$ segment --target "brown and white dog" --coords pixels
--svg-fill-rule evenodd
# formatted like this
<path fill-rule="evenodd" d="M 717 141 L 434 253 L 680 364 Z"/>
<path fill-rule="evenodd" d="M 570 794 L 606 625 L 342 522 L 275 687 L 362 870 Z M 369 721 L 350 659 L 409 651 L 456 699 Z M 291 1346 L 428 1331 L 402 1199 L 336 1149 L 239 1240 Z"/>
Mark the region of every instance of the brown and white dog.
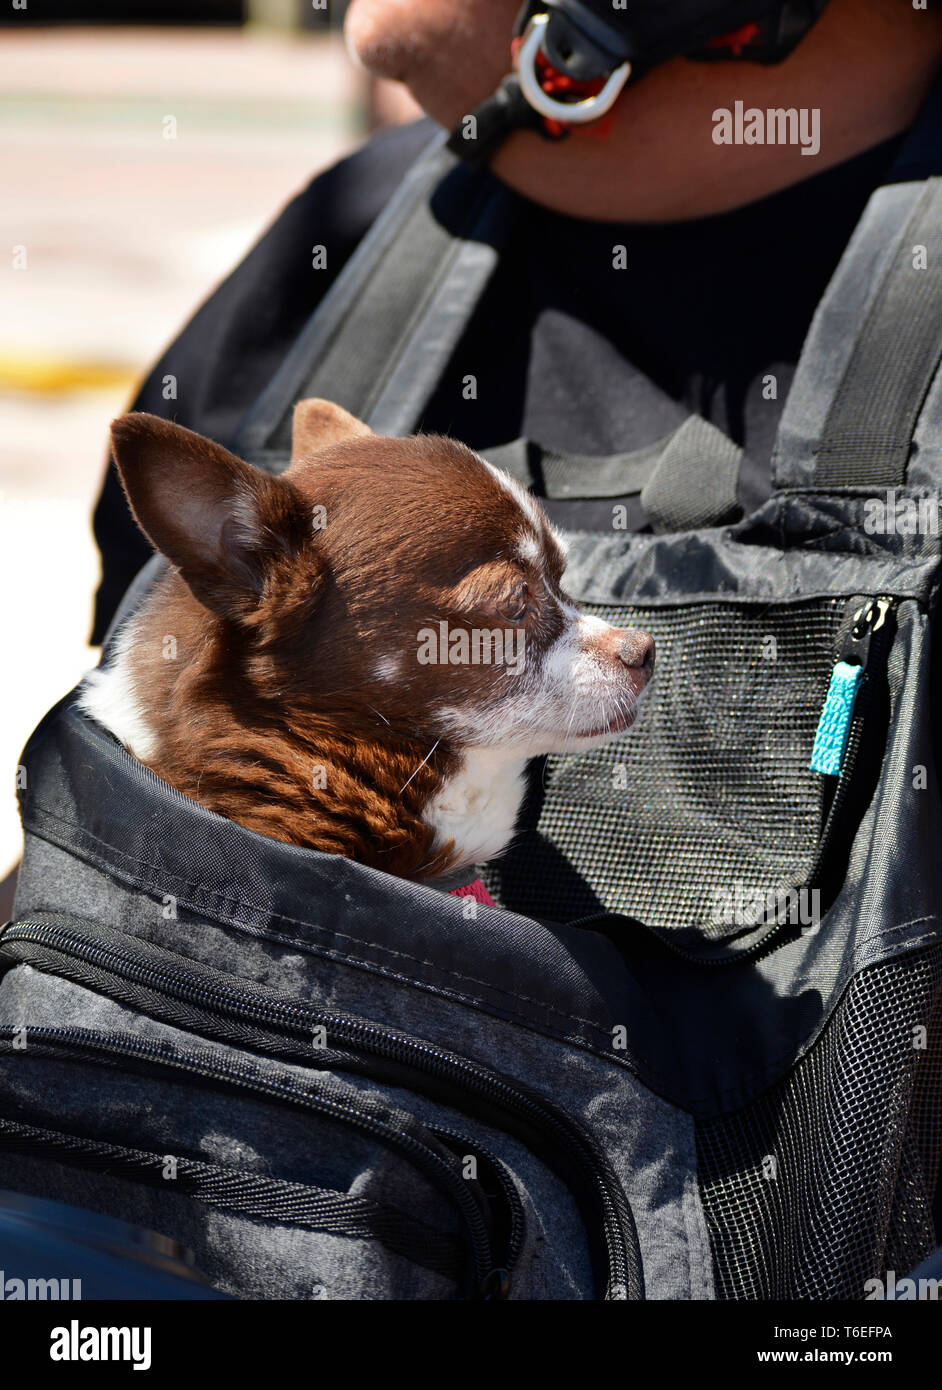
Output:
<path fill-rule="evenodd" d="M 173 565 L 118 634 L 112 662 L 88 676 L 81 706 L 165 781 L 213 811 L 278 840 L 345 856 L 402 877 L 428 880 L 498 855 L 512 840 L 528 757 L 589 748 L 628 728 L 653 669 L 654 641 L 640 630 L 621 630 L 579 611 L 560 589 L 565 551 L 536 501 L 516 482 L 452 439 L 428 436 L 384 438 L 330 402 L 308 399 L 295 408 L 293 460 L 284 475 L 271 477 L 181 426 L 141 413 L 125 415 L 111 427 L 116 463 L 138 524 Z"/>

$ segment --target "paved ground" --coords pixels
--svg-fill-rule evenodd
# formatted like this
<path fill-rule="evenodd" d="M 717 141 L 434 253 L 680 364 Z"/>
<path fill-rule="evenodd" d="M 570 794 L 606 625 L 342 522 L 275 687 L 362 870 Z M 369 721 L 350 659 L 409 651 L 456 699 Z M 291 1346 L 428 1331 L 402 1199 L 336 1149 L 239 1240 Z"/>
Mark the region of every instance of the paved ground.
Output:
<path fill-rule="evenodd" d="M 0 878 L 19 855 L 21 843 L 12 786 L 17 754 L 40 716 L 98 657 L 85 644 L 97 568 L 89 528 L 90 510 L 100 477 L 108 420 L 123 409 L 141 372 L 298 186 L 360 139 L 364 121 L 364 87 L 336 37 L 277 36 L 235 31 L 49 30 L 0 34 L 0 266 L 0 554 L 5 665 L 0 730 Z M 176 121 L 176 139 L 164 139 L 168 116 Z"/>

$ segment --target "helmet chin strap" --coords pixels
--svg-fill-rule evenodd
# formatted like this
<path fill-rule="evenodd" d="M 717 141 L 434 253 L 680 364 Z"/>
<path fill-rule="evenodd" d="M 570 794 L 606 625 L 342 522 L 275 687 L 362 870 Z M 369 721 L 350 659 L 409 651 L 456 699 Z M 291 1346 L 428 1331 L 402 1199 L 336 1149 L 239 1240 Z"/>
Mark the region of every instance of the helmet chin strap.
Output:
<path fill-rule="evenodd" d="M 566 138 L 572 129 L 586 127 L 601 121 L 611 110 L 631 72 L 631 62 L 624 61 L 608 74 L 582 81 L 568 75 L 552 65 L 544 46 L 548 16 L 544 14 L 531 17 L 522 35 L 514 38 L 511 45 L 513 71 L 505 77 L 496 91 L 455 126 L 447 143 L 449 149 L 474 167 L 484 165 L 513 130 L 530 128 L 552 142 Z"/>
<path fill-rule="evenodd" d="M 473 168 L 484 167 L 512 131 L 524 129 L 542 131 L 542 122 L 538 113 L 531 107 L 523 93 L 517 74 L 512 72 L 505 77 L 496 90 L 470 113 L 462 117 L 452 131 L 447 142 L 447 148 Z"/>
<path fill-rule="evenodd" d="M 565 139 L 575 129 L 605 135 L 614 120 L 612 109 L 631 74 L 636 78 L 671 57 L 686 56 L 699 61 L 750 61 L 773 64 L 784 60 L 819 16 L 829 0 L 713 0 L 676 0 L 672 6 L 638 0 L 620 24 L 605 4 L 605 22 L 599 19 L 600 0 L 525 0 L 511 47 L 512 69 L 493 94 L 457 123 L 448 140 L 448 149 L 474 167 L 485 165 L 511 132 L 529 128 L 551 142 Z M 684 22 L 666 29 L 656 24 L 657 17 L 687 11 Z M 729 32 L 716 33 L 716 21 L 722 15 L 736 24 Z"/>
<path fill-rule="evenodd" d="M 549 20 L 548 15 L 536 15 L 530 19 L 521 39 L 513 41 L 512 52 L 521 90 L 529 105 L 541 116 L 566 128 L 592 123 L 609 112 L 631 73 L 631 63 L 625 60 L 605 76 L 582 81 L 570 77 L 553 66 L 545 52 L 544 38 Z M 554 91 L 568 91 L 575 99 L 563 101 L 553 95 Z"/>

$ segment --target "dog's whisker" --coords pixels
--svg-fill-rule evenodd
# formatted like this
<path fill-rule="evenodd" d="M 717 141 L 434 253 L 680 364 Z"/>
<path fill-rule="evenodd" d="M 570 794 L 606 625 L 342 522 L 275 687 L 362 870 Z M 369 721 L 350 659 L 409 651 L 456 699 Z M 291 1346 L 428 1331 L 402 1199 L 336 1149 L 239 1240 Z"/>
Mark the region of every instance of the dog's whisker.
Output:
<path fill-rule="evenodd" d="M 399 795 L 401 796 L 404 791 L 415 777 L 428 762 L 439 745 L 441 741 L 440 737 L 432 747 L 427 755 L 417 767 L 400 790 Z"/>

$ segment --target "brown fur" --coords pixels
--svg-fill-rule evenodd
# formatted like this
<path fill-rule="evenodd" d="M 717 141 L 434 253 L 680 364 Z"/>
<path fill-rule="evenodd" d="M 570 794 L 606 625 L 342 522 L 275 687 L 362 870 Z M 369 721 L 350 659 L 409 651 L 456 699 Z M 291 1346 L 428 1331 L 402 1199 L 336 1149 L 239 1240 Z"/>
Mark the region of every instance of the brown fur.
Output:
<path fill-rule="evenodd" d="M 185 795 L 255 831 L 302 846 L 338 853 L 407 878 L 433 877 L 446 871 L 454 859 L 450 843 L 432 854 L 432 831 L 421 819 L 422 810 L 455 766 L 459 755 L 444 741 L 423 724 L 423 711 L 439 683 L 435 673 L 414 663 L 380 694 L 363 678 L 362 663 L 400 642 L 405 608 L 412 628 L 448 619 L 452 624 L 498 623 L 499 598 L 519 580 L 520 565 L 491 558 L 505 543 L 515 506 L 462 445 L 436 438 L 373 439 L 368 457 L 358 446 L 369 429 L 329 403 L 308 401 L 297 407 L 292 465 L 282 479 L 270 479 L 201 437 L 153 417 L 130 414 L 113 425 L 115 454 L 132 508 L 143 530 L 179 567 L 162 581 L 136 629 L 134 667 L 160 751 L 149 765 Z M 233 548 L 221 567 L 211 545 L 193 548 L 194 511 L 212 513 L 234 489 L 244 491 L 264 521 L 256 545 Z M 468 667 L 453 674 L 462 699 L 493 678 L 490 672 Z M 311 534 L 314 503 L 326 507 L 328 523 L 320 537 Z M 402 604 L 378 607 L 373 595 L 401 593 Z M 176 659 L 165 659 L 167 637 L 176 641 Z M 163 505 L 169 493 L 185 515 Z M 454 480 L 446 490 L 439 485 L 446 469 Z"/>
<path fill-rule="evenodd" d="M 452 860 L 448 851 L 431 856 L 432 831 L 421 820 L 421 811 L 455 760 L 442 746 L 409 782 L 429 748 L 416 739 L 372 740 L 344 732 L 328 711 L 309 710 L 293 715 L 290 728 L 284 723 L 275 669 L 260 687 L 248 672 L 269 669 L 263 623 L 256 624 L 257 642 L 233 641 L 229 624 L 205 614 L 176 575 L 161 581 L 162 592 L 140 626 L 136 660 L 141 686 L 150 694 L 149 720 L 159 740 L 159 756 L 149 764 L 158 775 L 194 800 L 252 830 L 296 845 L 344 855 L 404 877 L 419 878 L 444 873 Z M 177 660 L 168 662 L 162 655 L 167 635 L 177 638 Z M 359 710 L 360 718 L 368 723 L 369 711 Z"/>
<path fill-rule="evenodd" d="M 528 712 L 540 688 L 540 664 L 567 626 L 560 584 L 564 555 L 540 511 L 513 494 L 464 446 L 442 437 L 383 438 L 333 404 L 306 400 L 296 407 L 292 464 L 282 477 L 267 476 L 205 438 L 144 413 L 124 416 L 112 426 L 115 459 L 133 511 L 143 530 L 173 564 L 132 621 L 125 675 L 154 747 L 140 754 L 158 775 L 191 798 L 252 830 L 296 845 L 339 854 L 405 878 L 431 878 L 468 859 L 468 846 L 437 844 L 424 812 L 463 760 L 463 747 L 504 727 L 508 703 Z M 528 687 L 518 698 L 507 670 L 482 662 L 421 664 L 417 635 L 444 622 L 450 632 L 463 628 L 525 637 Z M 641 633 L 630 661 L 623 646 L 630 635 L 610 628 L 587 637 L 598 659 L 616 673 L 624 704 L 604 714 L 613 729 L 650 674 L 654 645 Z M 487 799 L 488 775 L 471 792 L 483 800 L 485 824 L 505 825 Z"/>

